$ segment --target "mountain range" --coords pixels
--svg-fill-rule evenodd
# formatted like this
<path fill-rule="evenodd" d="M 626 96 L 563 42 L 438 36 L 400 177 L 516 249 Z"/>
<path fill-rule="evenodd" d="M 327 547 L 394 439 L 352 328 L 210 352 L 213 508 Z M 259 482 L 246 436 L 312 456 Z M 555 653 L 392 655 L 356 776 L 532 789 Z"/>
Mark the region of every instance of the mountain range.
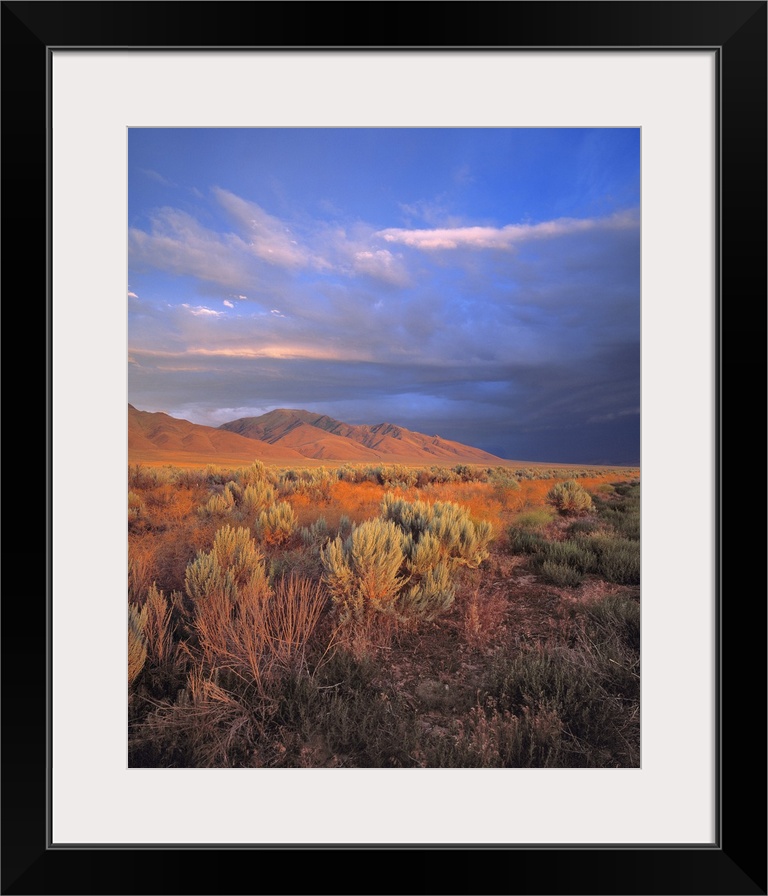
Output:
<path fill-rule="evenodd" d="M 162 413 L 141 411 L 128 404 L 128 448 L 130 463 L 189 463 L 244 464 L 257 459 L 270 463 L 300 464 L 328 462 L 438 464 L 475 463 L 503 463 L 501 459 L 485 451 L 453 441 L 412 431 L 390 423 L 371 425 L 352 425 L 306 410 L 278 409 L 256 417 L 245 417 L 214 427 L 197 424 Z"/>

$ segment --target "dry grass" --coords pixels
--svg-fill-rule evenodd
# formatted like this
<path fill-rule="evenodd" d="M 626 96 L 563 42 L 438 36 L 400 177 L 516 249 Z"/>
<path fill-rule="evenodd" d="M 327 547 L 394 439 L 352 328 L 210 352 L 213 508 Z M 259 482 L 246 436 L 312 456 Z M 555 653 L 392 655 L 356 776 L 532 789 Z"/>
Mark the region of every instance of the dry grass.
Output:
<path fill-rule="evenodd" d="M 340 515 L 345 514 L 355 522 L 361 522 L 377 515 L 381 501 L 386 490 L 382 485 L 367 481 L 359 483 L 353 483 L 342 481 L 338 481 L 332 484 L 331 494 L 332 502 L 338 509 Z M 330 518 L 326 509 L 323 513 L 330 523 Z"/>
<path fill-rule="evenodd" d="M 172 606 L 161 591 L 154 584 L 149 590 L 144 607 L 145 618 L 144 633 L 147 643 L 147 652 L 151 661 L 158 665 L 168 662 L 172 657 L 175 650 L 174 645 L 172 617 Z"/>
<path fill-rule="evenodd" d="M 559 587 L 546 581 L 527 555 L 512 555 L 505 532 L 517 521 L 551 543 L 573 537 L 564 520 L 554 519 L 546 496 L 558 479 L 549 469 L 542 479 L 522 478 L 519 482 L 435 481 L 423 469 L 415 487 L 389 489 L 370 479 L 357 483 L 329 478 L 323 488 L 294 488 L 268 465 L 263 474 L 275 486 L 275 498 L 289 503 L 301 527 L 325 518 L 329 535 L 305 541 L 298 531 L 284 544 L 259 544 L 261 577 L 236 576 L 235 588 L 215 588 L 195 601 L 184 592 L 186 567 L 200 554 L 211 550 L 223 520 L 202 520 L 195 510 L 233 478 L 240 482 L 239 471 L 222 469 L 175 479 L 166 469 L 131 482 L 135 512 L 129 520 L 129 598 L 141 615 L 139 638 L 134 631 L 130 717 L 131 764 L 152 767 L 320 767 L 409 765 L 425 767 L 621 763 L 632 766 L 639 737 L 637 716 L 623 716 L 618 696 L 610 695 L 616 739 L 624 738 L 627 745 L 592 745 L 601 704 L 589 704 L 597 722 L 576 739 L 564 736 L 561 723 L 568 715 L 545 706 L 482 702 L 487 673 L 500 653 L 514 659 L 532 647 L 573 651 L 573 681 L 617 682 L 622 689 L 638 680 L 627 649 L 617 639 L 600 634 L 619 611 L 596 616 L 586 642 L 582 616 L 609 598 L 638 600 L 636 586 L 609 583 L 592 572 L 576 587 Z M 407 501 L 450 502 L 465 508 L 474 519 L 492 523 L 496 534 L 489 557 L 477 569 L 461 567 L 455 571 L 455 601 L 437 617 L 407 623 L 378 613 L 353 626 L 342 626 L 322 583 L 320 552 L 325 537 L 335 537 L 343 516 L 358 524 L 381 515 L 382 497 L 389 492 Z M 614 470 L 578 477 L 578 483 L 594 495 L 608 495 L 611 482 L 638 480 L 635 470 L 621 476 Z M 230 522 L 256 535 L 256 515 L 236 509 Z M 427 704 L 422 697 L 432 685 L 440 690 L 440 703 Z"/>
<path fill-rule="evenodd" d="M 223 589 L 215 588 L 203 599 L 196 601 L 194 626 L 202 655 L 204 669 L 228 672 L 263 697 L 267 697 L 274 679 L 303 665 L 307 644 L 316 626 L 327 599 L 320 585 L 294 575 L 279 581 L 273 592 L 264 581 L 253 587 L 239 587 L 234 598 Z"/>
<path fill-rule="evenodd" d="M 174 702 L 163 702 L 147 718 L 138 737 L 134 738 L 133 750 L 142 749 L 150 754 L 162 757 L 165 767 L 226 768 L 260 765 L 255 748 L 264 733 L 263 721 L 254 714 L 248 704 L 219 684 L 211 674 L 197 668 L 189 673 L 186 686 Z"/>
<path fill-rule="evenodd" d="M 507 597 L 500 591 L 495 589 L 485 590 L 479 586 L 475 586 L 467 600 L 463 602 L 463 629 L 466 642 L 470 645 L 477 648 L 488 648 L 496 642 L 507 612 L 509 603 Z"/>

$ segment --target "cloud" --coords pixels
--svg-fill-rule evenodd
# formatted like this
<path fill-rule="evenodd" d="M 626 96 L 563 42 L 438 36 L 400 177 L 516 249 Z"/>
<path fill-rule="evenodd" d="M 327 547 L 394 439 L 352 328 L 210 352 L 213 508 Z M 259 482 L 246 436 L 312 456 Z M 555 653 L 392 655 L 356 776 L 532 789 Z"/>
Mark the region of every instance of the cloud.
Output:
<path fill-rule="evenodd" d="M 468 164 L 462 164 L 455 169 L 452 176 L 454 183 L 461 186 L 474 183 L 475 178 Z"/>
<path fill-rule="evenodd" d="M 314 257 L 305 247 L 300 246 L 288 227 L 280 220 L 270 215 L 255 203 L 247 201 L 224 189 L 214 188 L 213 192 L 220 205 L 244 234 L 249 251 L 264 261 L 278 266 L 292 268 L 301 268 L 309 265 L 322 266 L 322 260 Z"/>
<path fill-rule="evenodd" d="M 129 290 L 127 294 L 129 298 L 139 299 L 137 298 L 139 298 L 137 294 Z"/>
<path fill-rule="evenodd" d="M 388 249 L 364 249 L 353 252 L 353 269 L 356 274 L 362 274 L 391 285 L 398 286 L 407 286 L 410 281 L 406 271 L 401 263 L 400 258 L 393 255 Z"/>
<path fill-rule="evenodd" d="M 546 239 L 599 229 L 627 229 L 637 227 L 638 221 L 636 214 L 628 211 L 601 219 L 585 219 L 563 218 L 536 224 L 507 225 L 503 227 L 474 226 L 464 227 L 421 229 L 387 228 L 376 233 L 388 243 L 397 243 L 423 250 L 449 250 L 463 248 L 507 250 L 524 241 L 536 239 Z"/>
<path fill-rule="evenodd" d="M 220 234 L 204 227 L 188 213 L 172 208 L 163 208 L 156 212 L 151 221 L 151 231 L 147 232 L 137 228 L 129 228 L 129 251 L 131 270 L 136 271 L 158 270 L 177 275 L 185 275 L 237 289 L 254 277 L 254 271 L 245 242 L 234 234 Z"/>
<path fill-rule="evenodd" d="M 192 307 L 187 303 L 182 303 L 181 307 L 187 309 L 192 315 L 199 316 L 211 316 L 218 317 L 224 314 L 224 312 L 217 311 L 203 306 Z"/>
<path fill-rule="evenodd" d="M 612 422 L 622 417 L 631 416 L 639 416 L 640 412 L 640 406 L 635 406 L 604 414 L 592 416 L 587 419 L 587 423 L 593 423 Z"/>
<path fill-rule="evenodd" d="M 234 226 L 234 231 L 220 232 L 205 226 L 189 213 L 172 207 L 159 208 L 151 217 L 149 229 L 133 227 L 129 231 L 129 254 L 132 273 L 160 271 L 177 276 L 189 276 L 222 288 L 230 299 L 247 300 L 251 284 L 258 283 L 259 293 L 264 295 L 276 284 L 308 272 L 331 273 L 336 270 L 346 273 L 354 273 L 354 265 L 350 261 L 345 272 L 341 261 L 352 259 L 356 250 L 371 248 L 367 245 L 328 244 L 326 224 L 311 222 L 312 245 L 298 237 L 284 222 L 270 215 L 259 206 L 217 187 L 214 195 Z M 374 263 L 362 261 L 366 273 L 387 280 L 403 281 L 388 252 Z M 325 249 L 338 256 L 336 263 L 329 261 L 325 256 Z"/>
<path fill-rule="evenodd" d="M 412 220 L 419 220 L 435 228 L 457 228 L 462 222 L 460 218 L 451 213 L 446 195 L 442 194 L 431 200 L 422 199 L 409 203 L 399 203 L 399 207 L 407 223 L 410 227 Z"/>
<path fill-rule="evenodd" d="M 177 185 L 153 169 L 141 169 L 142 173 L 148 178 L 165 186 L 172 187 Z"/>
<path fill-rule="evenodd" d="M 335 402 L 357 410 L 358 422 L 389 421 L 487 448 L 500 456 L 519 457 L 540 433 L 554 452 L 556 432 L 579 438 L 587 423 L 601 437 L 620 427 L 630 445 L 639 398 L 639 214 L 630 212 L 603 218 L 566 218 L 500 227 L 459 225 L 424 228 L 377 229 L 362 221 L 343 224 L 307 220 L 291 226 L 233 194 L 220 190 L 216 197 L 229 216 L 229 232 L 216 232 L 180 209 L 157 210 L 147 231 L 131 230 L 131 282 L 141 293 L 156 294 L 158 287 L 134 279 L 134 269 L 147 268 L 195 278 L 199 305 L 188 298 L 195 289 L 182 281 L 184 305 L 131 299 L 131 394 L 137 407 L 147 407 L 161 394 L 167 407 L 317 407 Z"/>
<path fill-rule="evenodd" d="M 137 359 L 150 360 L 164 369 L 182 369 L 177 367 L 167 367 L 168 362 L 177 362 L 183 359 L 229 359 L 236 362 L 244 362 L 262 359 L 321 361 L 328 362 L 367 362 L 369 357 L 362 351 L 350 346 L 339 348 L 313 344 L 309 342 L 291 342 L 276 339 L 259 341 L 260 344 L 224 346 L 210 348 L 203 345 L 192 345 L 180 351 L 156 350 L 141 348 L 131 348 L 132 356 Z"/>
<path fill-rule="evenodd" d="M 383 246 L 373 227 L 359 221 L 347 226 L 331 225 L 316 221 L 312 226 L 312 243 L 316 257 L 324 258 L 324 265 L 317 268 L 329 276 L 336 273 L 350 279 L 363 277 L 388 287 L 402 288 L 411 284 L 411 276 L 400 254 L 394 254 L 387 248 Z"/>
<path fill-rule="evenodd" d="M 187 212 L 169 207 L 160 208 L 151 216 L 149 230 L 134 227 L 129 230 L 130 266 L 134 273 L 156 270 L 179 276 L 187 276 L 222 287 L 230 300 L 247 301 L 250 284 L 257 283 L 261 302 L 275 284 L 310 274 L 329 276 L 338 274 L 351 279 L 363 277 L 392 288 L 405 288 L 411 284 L 411 277 L 401 255 L 384 246 L 373 228 L 359 221 L 348 228 L 319 221 L 303 220 L 301 236 L 292 227 L 254 203 L 221 188 L 213 188 L 214 196 L 234 227 L 233 231 L 221 232 L 208 228 Z"/>

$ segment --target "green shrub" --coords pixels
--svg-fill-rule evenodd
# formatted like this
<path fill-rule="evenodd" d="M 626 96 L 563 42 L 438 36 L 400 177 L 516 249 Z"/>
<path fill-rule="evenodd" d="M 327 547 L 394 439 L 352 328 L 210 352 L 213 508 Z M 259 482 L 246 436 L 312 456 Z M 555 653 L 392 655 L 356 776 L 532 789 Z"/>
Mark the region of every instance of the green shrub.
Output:
<path fill-rule="evenodd" d="M 459 476 L 452 470 L 446 467 L 432 466 L 429 471 L 431 482 L 437 484 L 444 484 L 459 481 Z"/>
<path fill-rule="evenodd" d="M 537 532 L 527 528 L 521 528 L 513 526 L 508 529 L 509 550 L 514 554 L 536 554 L 543 551 L 547 543 L 543 536 Z"/>
<path fill-rule="evenodd" d="M 238 503 L 242 499 L 243 490 L 242 486 L 235 480 L 228 480 L 224 486 L 224 492 L 231 495 L 234 503 Z"/>
<path fill-rule="evenodd" d="M 358 525 L 345 541 L 339 537 L 327 543 L 320 551 L 324 569 L 324 580 L 329 589 L 342 622 L 358 620 L 375 613 L 394 613 L 397 596 L 406 579 L 401 573 L 404 560 L 404 534 L 391 520 L 373 519 Z"/>
<path fill-rule="evenodd" d="M 265 480 L 258 480 L 248 485 L 243 489 L 241 504 L 242 510 L 246 513 L 258 513 L 266 509 L 274 502 L 275 496 L 275 491 L 272 485 Z"/>
<path fill-rule="evenodd" d="M 549 524 L 554 519 L 554 511 L 552 508 L 542 507 L 518 514 L 515 518 L 514 525 L 526 529 L 534 529 L 541 528 Z"/>
<path fill-rule="evenodd" d="M 558 564 L 566 565 L 583 574 L 594 570 L 596 565 L 594 553 L 589 549 L 591 539 L 571 540 L 547 542 L 543 551 L 535 559 L 542 564 L 547 561 Z"/>
<path fill-rule="evenodd" d="M 557 756 L 538 756 L 537 765 L 555 764 L 561 767 L 610 767 L 639 765 L 638 747 L 637 714 L 634 696 L 630 695 L 630 702 L 608 690 L 601 666 L 590 653 L 579 649 L 557 649 L 549 651 L 534 649 L 512 656 L 499 656 L 490 676 L 488 690 L 493 699 L 493 707 L 500 713 L 507 711 L 516 716 L 524 714 L 554 713 L 562 724 L 562 734 L 556 741 Z"/>
<path fill-rule="evenodd" d="M 380 467 L 378 473 L 378 480 L 385 488 L 390 489 L 400 488 L 403 489 L 414 487 L 418 478 L 417 470 L 398 464 Z"/>
<path fill-rule="evenodd" d="M 580 634 L 578 643 L 583 654 L 589 658 L 599 672 L 604 686 L 608 692 L 625 700 L 639 704 L 640 694 L 640 605 L 638 601 L 621 595 L 610 595 L 584 608 Z"/>
<path fill-rule="evenodd" d="M 403 621 L 416 617 L 432 619 L 449 608 L 455 598 L 455 589 L 451 582 L 451 569 L 457 564 L 476 567 L 488 556 L 488 545 L 494 533 L 489 523 L 472 521 L 466 509 L 452 503 L 419 501 L 410 502 L 387 493 L 381 503 L 382 516 L 357 526 L 346 540 L 339 537 L 327 543 L 321 550 L 325 581 L 331 591 L 342 621 L 359 620 L 381 612 Z"/>
<path fill-rule="evenodd" d="M 615 637 L 628 647 L 639 650 L 640 644 L 641 622 L 640 605 L 637 600 L 619 595 L 610 595 L 586 607 L 585 614 L 587 625 L 587 630 L 604 641 Z"/>
<path fill-rule="evenodd" d="M 326 519 L 321 516 L 313 523 L 308 527 L 303 527 L 300 531 L 302 541 L 306 547 L 317 548 L 323 545 L 327 541 L 330 536 L 330 532 Z"/>
<path fill-rule="evenodd" d="M 452 467 L 452 472 L 456 474 L 457 479 L 463 482 L 472 482 L 485 481 L 487 477 L 487 472 L 478 468 L 474 468 L 464 464 L 459 464 Z"/>
<path fill-rule="evenodd" d="M 263 462 L 256 460 L 248 467 L 240 468 L 237 474 L 240 484 L 244 487 L 251 485 L 255 485 L 267 481 L 267 471 Z"/>
<path fill-rule="evenodd" d="M 564 587 L 574 587 L 579 585 L 583 580 L 583 573 L 566 562 L 560 562 L 553 560 L 545 560 L 541 565 L 540 572 L 544 579 L 554 585 Z"/>
<path fill-rule="evenodd" d="M 216 465 L 210 464 L 206 466 L 204 473 L 207 484 L 211 486 L 223 485 L 226 480 L 226 472 Z"/>
<path fill-rule="evenodd" d="M 425 531 L 420 537 L 416 537 L 411 533 L 407 533 L 404 540 L 404 552 L 406 556 L 406 564 L 409 571 L 412 575 L 425 575 L 434 567 L 441 562 L 444 555 L 443 547 L 439 539 L 429 531 Z"/>
<path fill-rule="evenodd" d="M 600 530 L 600 524 L 593 519 L 578 519 L 570 523 L 567 531 L 569 538 L 577 538 L 581 536 L 592 534 Z"/>
<path fill-rule="evenodd" d="M 639 509 L 634 512 L 630 511 L 615 516 L 609 520 L 612 527 L 617 534 L 632 541 L 639 541 L 641 533 L 641 522 Z"/>
<path fill-rule="evenodd" d="M 288 502 L 278 502 L 260 513 L 254 528 L 258 538 L 268 545 L 277 545 L 285 543 L 295 531 L 297 524 L 297 520 L 294 510 Z"/>
<path fill-rule="evenodd" d="M 140 464 L 129 465 L 128 476 L 128 481 L 129 489 L 139 490 L 148 490 L 170 482 L 171 478 L 170 472 L 167 468 L 147 467 Z"/>
<path fill-rule="evenodd" d="M 234 602 L 241 590 L 252 594 L 263 594 L 267 588 L 267 580 L 264 557 L 247 528 L 224 525 L 215 535 L 212 549 L 208 552 L 200 551 L 187 566 L 185 574 L 185 587 L 188 597 L 195 602 L 206 599 L 213 595 L 225 601 Z"/>
<path fill-rule="evenodd" d="M 139 495 L 133 491 L 129 491 L 128 496 L 128 519 L 139 519 L 144 508 L 144 503 Z"/>
<path fill-rule="evenodd" d="M 207 482 L 204 471 L 196 468 L 183 468 L 175 471 L 174 482 L 177 487 L 188 489 L 199 488 L 205 486 Z"/>
<path fill-rule="evenodd" d="M 514 552 L 532 554 L 534 566 L 549 582 L 560 585 L 575 585 L 580 583 L 584 575 L 590 573 L 617 584 L 636 585 L 640 583 L 640 554 L 638 542 L 607 535 L 588 535 L 562 541 L 548 541 L 533 533 L 518 529 L 510 538 Z"/>
<path fill-rule="evenodd" d="M 214 494 L 210 497 L 206 503 L 198 508 L 198 514 L 203 518 L 219 518 L 229 515 L 233 510 L 235 506 L 235 500 L 230 490 L 224 490 L 223 492 Z"/>
<path fill-rule="evenodd" d="M 547 494 L 547 499 L 561 514 L 570 514 L 583 513 L 591 510 L 593 505 L 591 497 L 587 491 L 574 480 L 567 480 L 554 486 Z"/>
<path fill-rule="evenodd" d="M 264 556 L 247 529 L 243 527 L 234 527 L 226 525 L 217 531 L 214 539 L 211 553 L 221 568 L 229 572 L 232 576 L 234 583 L 238 588 L 253 585 L 254 575 L 259 579 L 259 586 L 263 580 L 264 564 Z"/>
<path fill-rule="evenodd" d="M 615 484 L 614 489 L 615 495 L 600 500 L 597 505 L 598 514 L 621 537 L 635 541 L 640 541 L 640 526 L 641 498 L 639 482 Z"/>
<path fill-rule="evenodd" d="M 438 502 L 430 503 L 423 501 L 408 502 L 391 494 L 385 494 L 381 507 L 383 517 L 394 522 L 416 542 L 428 531 L 440 544 L 441 560 L 477 568 L 489 555 L 488 546 L 493 537 L 493 527 L 486 521 L 473 521 L 465 508 L 451 502 Z"/>
<path fill-rule="evenodd" d="M 439 563 L 427 569 L 420 579 L 417 584 L 413 585 L 402 594 L 399 604 L 400 612 L 406 617 L 417 617 L 430 620 L 447 611 L 453 603 L 455 598 L 455 589 L 451 582 L 449 567 L 444 563 Z"/>
<path fill-rule="evenodd" d="M 488 471 L 488 481 L 498 489 L 508 489 L 515 490 L 520 488 L 518 479 L 514 471 L 509 468 L 498 466 Z"/>
<path fill-rule="evenodd" d="M 580 544 L 588 545 L 595 557 L 596 572 L 608 581 L 620 584 L 631 585 L 640 585 L 640 545 L 638 541 L 608 536 L 601 536 L 597 535 L 580 540 Z"/>
<path fill-rule="evenodd" d="M 233 599 L 234 593 L 234 583 L 232 577 L 228 575 L 226 570 L 222 569 L 213 553 L 205 552 L 199 552 L 195 558 L 187 565 L 185 573 L 185 591 L 189 598 L 195 603 L 208 597 L 213 594 L 224 594 Z"/>

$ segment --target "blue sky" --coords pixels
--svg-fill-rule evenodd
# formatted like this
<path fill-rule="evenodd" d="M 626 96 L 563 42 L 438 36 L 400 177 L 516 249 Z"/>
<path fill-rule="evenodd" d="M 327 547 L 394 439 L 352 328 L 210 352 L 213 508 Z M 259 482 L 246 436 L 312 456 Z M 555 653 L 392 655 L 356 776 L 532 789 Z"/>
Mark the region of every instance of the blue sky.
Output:
<path fill-rule="evenodd" d="M 141 410 L 159 411 L 209 426 L 287 406 L 321 412 L 352 424 L 388 422 L 473 445 L 509 459 L 571 463 L 640 463 L 640 129 L 269 129 L 149 129 L 129 129 L 129 280 L 128 287 L 129 401 Z"/>

